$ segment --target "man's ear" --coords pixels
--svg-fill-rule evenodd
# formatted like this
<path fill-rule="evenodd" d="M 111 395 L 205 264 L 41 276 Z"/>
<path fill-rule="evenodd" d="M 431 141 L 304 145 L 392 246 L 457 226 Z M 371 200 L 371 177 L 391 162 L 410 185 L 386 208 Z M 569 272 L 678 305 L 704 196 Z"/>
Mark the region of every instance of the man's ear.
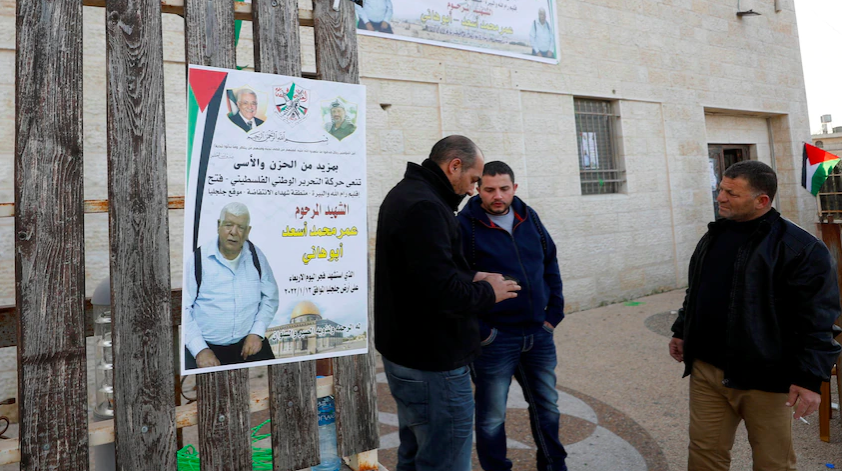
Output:
<path fill-rule="evenodd" d="M 454 173 L 461 168 L 462 164 L 462 160 L 458 158 L 454 158 L 449 162 L 448 167 L 452 173 Z"/>
<path fill-rule="evenodd" d="M 764 194 L 761 195 L 757 197 L 756 208 L 758 209 L 762 209 L 767 207 L 771 205 L 771 199 L 768 195 Z"/>

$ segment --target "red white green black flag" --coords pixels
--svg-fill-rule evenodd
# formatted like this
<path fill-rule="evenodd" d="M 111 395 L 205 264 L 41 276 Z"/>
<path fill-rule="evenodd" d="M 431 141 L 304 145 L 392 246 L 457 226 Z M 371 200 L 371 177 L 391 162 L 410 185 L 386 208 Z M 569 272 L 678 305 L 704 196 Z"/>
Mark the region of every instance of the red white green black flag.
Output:
<path fill-rule="evenodd" d="M 802 168 L 802 186 L 812 193 L 816 197 L 820 189 L 834 168 L 840 160 L 839 157 L 812 145 L 805 143 L 803 151 Z"/>

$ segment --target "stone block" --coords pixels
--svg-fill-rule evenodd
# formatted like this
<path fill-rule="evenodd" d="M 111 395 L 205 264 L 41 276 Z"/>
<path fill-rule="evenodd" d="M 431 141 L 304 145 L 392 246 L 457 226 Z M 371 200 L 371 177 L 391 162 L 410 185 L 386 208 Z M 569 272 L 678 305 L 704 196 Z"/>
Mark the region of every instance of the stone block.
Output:
<path fill-rule="evenodd" d="M 379 132 L 380 142 L 380 150 L 383 155 L 396 155 L 404 153 L 404 141 L 403 132 L 398 129 L 394 129 L 390 130 L 383 130 Z"/>

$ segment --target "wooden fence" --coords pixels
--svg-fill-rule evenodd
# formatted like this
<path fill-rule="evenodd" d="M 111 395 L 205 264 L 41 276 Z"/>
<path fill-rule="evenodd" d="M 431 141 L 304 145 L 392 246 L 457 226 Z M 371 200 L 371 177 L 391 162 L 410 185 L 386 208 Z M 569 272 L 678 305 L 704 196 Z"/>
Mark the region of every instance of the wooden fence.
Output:
<path fill-rule="evenodd" d="M 256 71 L 301 76 L 299 25 L 314 27 L 318 79 L 359 83 L 354 7 L 349 0 L 313 0 L 313 10 L 299 10 L 298 0 L 255 0 L 250 5 L 229 0 L 167 0 L 163 2 L 130 0 L 85 0 L 84 4 L 105 7 L 107 56 L 108 202 L 83 202 L 82 75 L 82 2 L 78 0 L 17 0 L 15 204 L 0 205 L 0 216 L 15 216 L 16 306 L 4 315 L 17 321 L 16 343 L 18 350 L 18 398 L 19 440 L 0 440 L 0 464 L 19 461 L 22 470 L 83 470 L 89 468 L 89 446 L 115 441 L 118 470 L 176 470 L 177 429 L 197 423 L 202 470 L 251 470 L 250 412 L 270 409 L 274 471 L 303 469 L 319 462 L 316 398 L 318 394 L 315 361 L 270 366 L 268 391 L 249 391 L 248 369 L 198 375 L 196 404 L 177 406 L 173 327 L 179 323 L 178 293 L 171 291 L 167 209 L 183 205 L 183 198 L 168 202 L 165 143 L 162 11 L 183 15 L 188 63 L 235 69 L 235 18 L 253 20 Z M 115 420 L 88 424 L 85 342 L 86 322 L 83 213 L 105 211 L 109 212 L 111 300 L 114 348 Z M 320 381 L 321 394 L 335 394 L 339 453 L 359 469 L 375 469 L 378 439 L 373 354 L 333 359 L 333 376 Z M 374 350 L 369 327 L 369 347 Z"/>

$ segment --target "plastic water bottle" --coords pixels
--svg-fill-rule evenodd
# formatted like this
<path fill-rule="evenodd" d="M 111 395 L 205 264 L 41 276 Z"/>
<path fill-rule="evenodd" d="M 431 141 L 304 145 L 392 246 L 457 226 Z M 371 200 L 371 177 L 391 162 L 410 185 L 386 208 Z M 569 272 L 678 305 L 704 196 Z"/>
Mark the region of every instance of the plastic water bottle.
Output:
<path fill-rule="evenodd" d="M 340 469 L 341 463 L 341 459 L 337 454 L 337 440 L 335 418 L 334 396 L 318 397 L 318 416 L 319 444 L 321 460 L 320 464 L 311 468 L 314 471 L 336 471 Z"/>

